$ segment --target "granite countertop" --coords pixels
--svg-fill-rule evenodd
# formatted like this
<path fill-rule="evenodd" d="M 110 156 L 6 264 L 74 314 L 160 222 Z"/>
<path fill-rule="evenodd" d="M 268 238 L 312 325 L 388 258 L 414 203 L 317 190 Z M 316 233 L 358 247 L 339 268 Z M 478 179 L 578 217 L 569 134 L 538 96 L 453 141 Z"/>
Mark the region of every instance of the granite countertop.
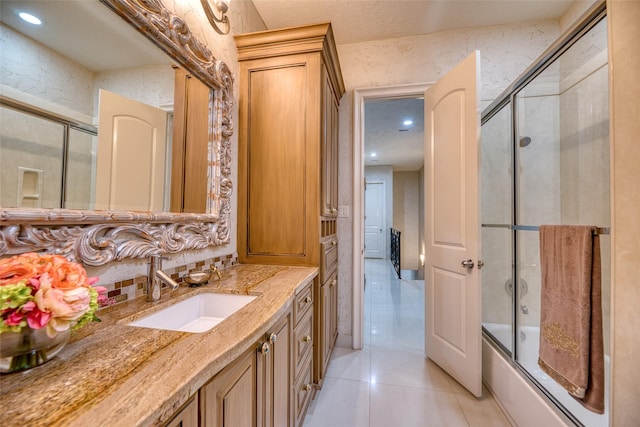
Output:
<path fill-rule="evenodd" d="M 317 274 L 317 267 L 239 265 L 222 271 L 222 281 L 215 279 L 209 284 L 198 288 L 181 286 L 178 290 L 163 294 L 161 300 L 153 303 L 140 298 L 98 311 L 101 322 L 88 325 L 74 333 L 70 341 L 54 359 L 31 370 L 0 376 L 0 425 L 42 426 L 60 425 L 71 426 L 105 425 L 112 426 L 157 425 L 166 423 L 178 409 L 219 371 L 262 337 L 292 305 L 296 290 L 309 283 Z M 219 292 L 257 295 L 256 299 L 207 332 L 192 333 L 134 327 L 125 324 L 198 293 Z"/>

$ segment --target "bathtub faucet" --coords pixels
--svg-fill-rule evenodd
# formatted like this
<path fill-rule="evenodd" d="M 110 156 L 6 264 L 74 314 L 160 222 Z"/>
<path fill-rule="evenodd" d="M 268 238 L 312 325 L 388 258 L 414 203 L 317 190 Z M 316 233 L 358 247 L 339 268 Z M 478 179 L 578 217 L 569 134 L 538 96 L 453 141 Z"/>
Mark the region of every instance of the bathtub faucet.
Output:
<path fill-rule="evenodd" d="M 520 307 L 522 314 L 526 315 L 529 314 L 529 311 L 527 306 L 521 304 Z"/>

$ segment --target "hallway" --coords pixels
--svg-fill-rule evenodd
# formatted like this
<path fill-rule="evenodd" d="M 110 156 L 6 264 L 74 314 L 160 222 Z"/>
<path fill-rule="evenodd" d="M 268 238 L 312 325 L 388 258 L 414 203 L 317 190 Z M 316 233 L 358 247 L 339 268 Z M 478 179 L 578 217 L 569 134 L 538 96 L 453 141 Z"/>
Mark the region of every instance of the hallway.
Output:
<path fill-rule="evenodd" d="M 427 427 L 482 427 L 510 425 L 486 389 L 483 398 L 478 400 L 470 394 L 435 364 L 424 357 L 424 281 L 398 280 L 389 260 L 365 259 L 366 286 L 365 297 L 364 349 L 360 351 L 335 347 L 323 387 L 310 406 L 304 423 L 304 427 Z"/>

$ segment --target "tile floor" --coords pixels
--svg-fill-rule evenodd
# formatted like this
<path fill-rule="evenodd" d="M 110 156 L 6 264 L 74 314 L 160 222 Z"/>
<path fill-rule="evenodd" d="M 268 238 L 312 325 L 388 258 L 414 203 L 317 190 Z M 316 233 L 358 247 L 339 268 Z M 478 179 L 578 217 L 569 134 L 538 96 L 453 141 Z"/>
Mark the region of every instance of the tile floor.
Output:
<path fill-rule="evenodd" d="M 398 280 L 389 260 L 368 260 L 364 263 L 367 280 L 365 299 L 364 349 L 359 351 L 346 348 L 335 347 L 323 387 L 310 406 L 304 423 L 304 427 L 408 427 L 413 426 L 472 427 L 511 426 L 486 389 L 481 399 L 476 399 L 440 368 L 424 356 L 424 281 Z"/>

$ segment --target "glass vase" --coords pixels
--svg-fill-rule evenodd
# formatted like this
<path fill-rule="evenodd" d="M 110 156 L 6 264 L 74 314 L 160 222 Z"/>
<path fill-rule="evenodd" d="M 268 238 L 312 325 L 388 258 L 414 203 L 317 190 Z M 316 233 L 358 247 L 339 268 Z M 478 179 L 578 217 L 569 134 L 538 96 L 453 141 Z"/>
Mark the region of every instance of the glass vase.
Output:
<path fill-rule="evenodd" d="M 50 360 L 62 350 L 69 338 L 70 334 L 70 329 L 59 333 L 53 338 L 49 337 L 46 332 L 46 328 L 38 329 L 32 329 L 24 326 L 20 332 L 4 332 L 0 333 L 0 373 L 10 373 L 29 369 L 42 364 Z"/>

